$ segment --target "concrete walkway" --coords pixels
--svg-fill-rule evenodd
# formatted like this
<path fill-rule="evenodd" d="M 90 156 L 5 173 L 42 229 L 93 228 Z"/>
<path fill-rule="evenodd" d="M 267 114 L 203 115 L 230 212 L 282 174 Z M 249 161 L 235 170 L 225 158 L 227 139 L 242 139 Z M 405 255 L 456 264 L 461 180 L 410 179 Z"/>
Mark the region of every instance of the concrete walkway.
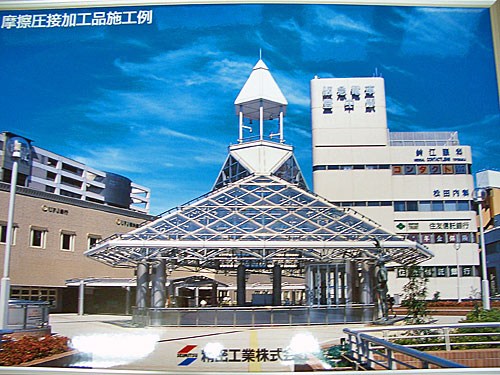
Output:
<path fill-rule="evenodd" d="M 345 334 L 341 331 L 345 328 L 362 328 L 362 324 L 280 327 L 247 328 L 243 327 L 165 327 L 129 328 L 126 323 L 131 317 L 104 315 L 51 314 L 50 324 L 54 333 L 70 337 L 75 348 L 90 355 L 89 359 L 76 365 L 98 368 L 118 368 L 123 369 L 208 372 L 217 371 L 293 371 L 294 364 L 310 361 L 314 356 L 307 354 L 317 352 L 321 346 L 338 344 Z M 462 317 L 444 317 L 438 317 L 438 322 L 445 323 L 458 322 Z M 219 359 L 215 360 L 202 356 L 202 349 L 207 353 L 219 353 Z M 293 353 L 306 353 L 298 356 Z"/>

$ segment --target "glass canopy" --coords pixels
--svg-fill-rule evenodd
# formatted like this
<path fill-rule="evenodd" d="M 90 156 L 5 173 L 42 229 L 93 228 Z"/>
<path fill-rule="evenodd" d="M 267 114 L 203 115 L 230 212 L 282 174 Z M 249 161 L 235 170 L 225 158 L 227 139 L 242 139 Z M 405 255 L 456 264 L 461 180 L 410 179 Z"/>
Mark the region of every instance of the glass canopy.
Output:
<path fill-rule="evenodd" d="M 242 262 L 254 269 L 270 269 L 276 261 L 282 266 L 285 273 L 301 273 L 308 262 L 331 262 L 343 259 L 358 259 L 377 258 L 382 251 L 394 261 L 403 264 L 419 262 L 429 259 L 432 255 L 425 247 L 383 229 L 377 224 L 349 208 L 340 208 L 304 189 L 302 176 L 293 159 L 289 159 L 283 164 L 290 166 L 271 175 L 250 175 L 234 182 L 224 181 L 226 185 L 203 196 L 199 199 L 168 213 L 164 216 L 127 234 L 116 235 L 98 244 L 85 255 L 113 266 L 134 266 L 139 262 L 165 259 L 170 268 L 198 269 L 207 268 L 217 271 L 233 270 Z M 234 164 L 229 156 L 224 168 L 230 170 Z"/>

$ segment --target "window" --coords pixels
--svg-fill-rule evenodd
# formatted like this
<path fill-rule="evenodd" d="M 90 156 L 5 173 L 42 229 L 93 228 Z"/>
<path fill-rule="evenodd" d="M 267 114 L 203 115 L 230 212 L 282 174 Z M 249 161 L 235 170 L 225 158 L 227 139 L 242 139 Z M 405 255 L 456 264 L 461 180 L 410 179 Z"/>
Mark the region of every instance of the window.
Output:
<path fill-rule="evenodd" d="M 419 211 L 427 212 L 431 211 L 431 202 L 429 201 L 420 201 L 419 204 Z"/>
<path fill-rule="evenodd" d="M 31 228 L 30 245 L 32 247 L 42 248 L 46 248 L 47 229 L 39 228 Z"/>
<path fill-rule="evenodd" d="M 61 250 L 70 251 L 74 251 L 74 248 L 75 238 L 76 237 L 75 233 L 62 231 L 61 234 Z"/>
<path fill-rule="evenodd" d="M 407 277 L 407 270 L 404 268 L 399 268 L 397 272 L 397 277 L 400 278 Z"/>
<path fill-rule="evenodd" d="M 399 212 L 405 211 L 405 202 L 403 201 L 395 201 L 394 204 L 394 211 Z"/>
<path fill-rule="evenodd" d="M 457 210 L 457 206 L 456 201 L 445 201 L 444 204 L 444 211 L 455 211 Z"/>
<path fill-rule="evenodd" d="M 418 211 L 418 201 L 410 201 L 406 202 L 407 207 L 407 211 Z"/>
<path fill-rule="evenodd" d="M 2 223 L 1 225 L 0 223 L 0 243 L 6 243 L 7 231 L 7 225 L 6 223 Z M 12 232 L 11 245 L 15 245 L 15 243 L 17 228 L 18 227 L 14 226 L 12 228 Z"/>
<path fill-rule="evenodd" d="M 469 211 L 470 209 L 469 201 L 458 201 L 457 204 L 457 210 L 460 211 Z"/>
<path fill-rule="evenodd" d="M 102 237 L 98 235 L 93 235 L 89 234 L 88 237 L 88 249 L 89 249 L 96 245 L 96 243 L 100 241 Z"/>
<path fill-rule="evenodd" d="M 444 210 L 444 206 L 443 201 L 432 201 L 431 205 L 432 211 L 442 211 Z"/>

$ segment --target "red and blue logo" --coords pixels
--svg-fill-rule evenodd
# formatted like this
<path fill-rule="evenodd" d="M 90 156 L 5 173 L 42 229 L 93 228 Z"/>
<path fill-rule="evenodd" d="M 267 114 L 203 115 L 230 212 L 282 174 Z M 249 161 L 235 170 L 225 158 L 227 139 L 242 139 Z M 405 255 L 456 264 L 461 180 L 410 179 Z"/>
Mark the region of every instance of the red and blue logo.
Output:
<path fill-rule="evenodd" d="M 198 346 L 196 345 L 186 345 L 185 347 L 177 352 L 177 358 L 184 358 L 182 362 L 177 365 L 180 366 L 187 366 L 191 364 L 197 359 L 198 355 L 197 353 L 192 353 L 192 350 L 196 348 Z"/>

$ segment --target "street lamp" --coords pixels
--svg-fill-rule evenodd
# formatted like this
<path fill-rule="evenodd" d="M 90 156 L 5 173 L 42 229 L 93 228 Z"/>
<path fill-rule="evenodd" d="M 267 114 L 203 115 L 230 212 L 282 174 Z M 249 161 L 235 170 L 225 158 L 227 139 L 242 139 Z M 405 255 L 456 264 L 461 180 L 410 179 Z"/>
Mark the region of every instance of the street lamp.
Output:
<path fill-rule="evenodd" d="M 8 315 L 10 291 L 10 281 L 9 274 L 11 249 L 14 208 L 18 170 L 18 162 L 21 157 L 21 153 L 22 143 L 18 140 L 14 138 L 12 144 L 12 152 L 11 156 L 12 160 L 12 167 L 10 193 L 8 213 L 6 240 L 4 262 L 3 276 L 0 282 L 0 329 L 7 329 L 8 321 Z M 6 147 L 5 152 L 8 152 L 8 147 Z"/>
<path fill-rule="evenodd" d="M 459 303 L 461 302 L 460 287 L 460 271 L 459 254 L 459 250 L 461 246 L 461 244 L 459 241 L 459 235 L 457 235 L 454 245 L 456 252 L 457 273 L 457 302 Z"/>
<path fill-rule="evenodd" d="M 478 208 L 480 232 L 481 257 L 482 267 L 482 295 L 483 309 L 488 310 L 490 309 L 490 297 L 488 280 L 487 275 L 486 252 L 484 236 L 483 222 L 482 213 L 482 202 L 486 199 L 487 193 L 486 189 L 479 188 L 473 190 L 473 197 L 474 201 L 478 204 Z"/>

